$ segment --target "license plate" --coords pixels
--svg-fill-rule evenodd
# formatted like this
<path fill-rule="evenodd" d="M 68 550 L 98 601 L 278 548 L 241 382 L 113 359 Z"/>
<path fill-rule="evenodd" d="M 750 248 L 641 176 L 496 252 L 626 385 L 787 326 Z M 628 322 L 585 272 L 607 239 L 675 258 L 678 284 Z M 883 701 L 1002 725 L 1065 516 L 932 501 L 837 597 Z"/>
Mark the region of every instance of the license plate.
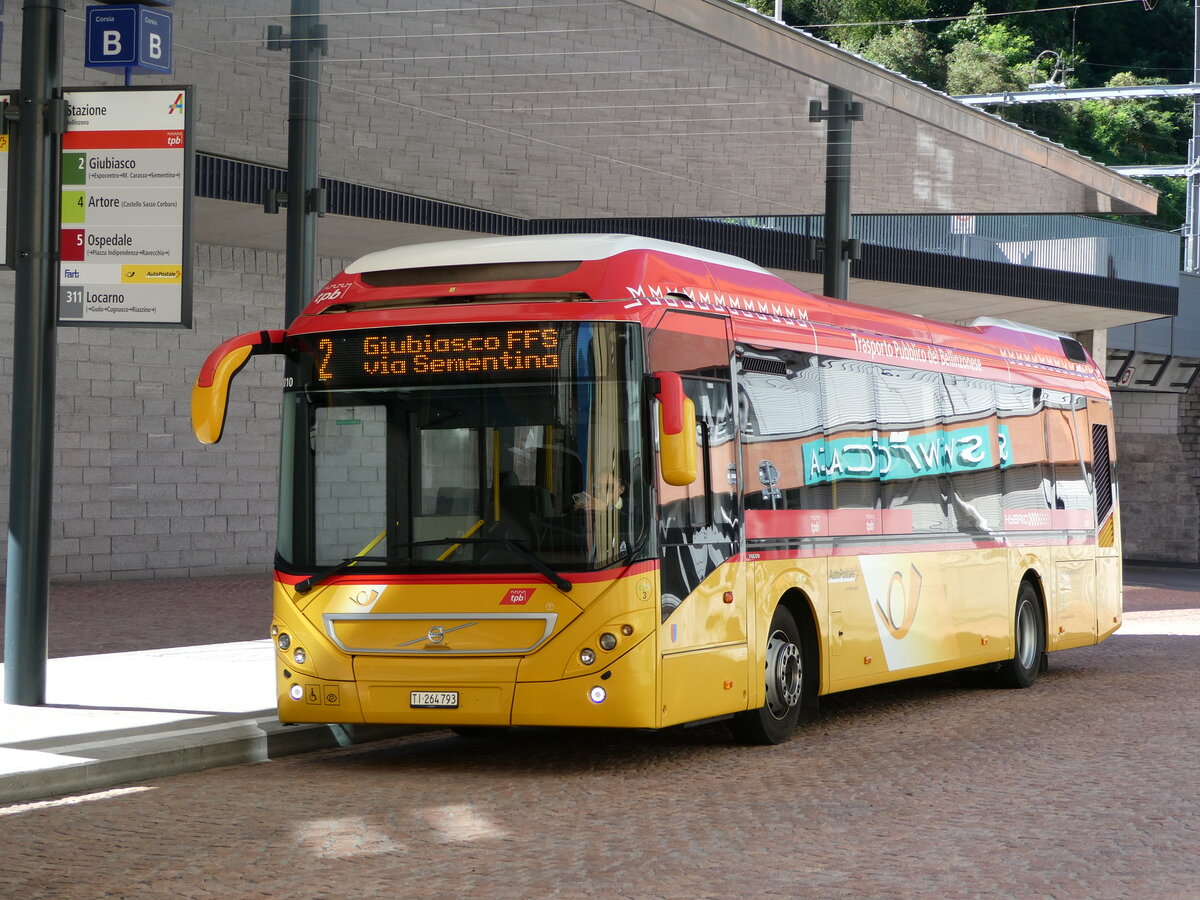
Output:
<path fill-rule="evenodd" d="M 458 691 L 411 691 L 410 696 L 410 707 L 415 708 L 458 708 L 459 696 Z"/>

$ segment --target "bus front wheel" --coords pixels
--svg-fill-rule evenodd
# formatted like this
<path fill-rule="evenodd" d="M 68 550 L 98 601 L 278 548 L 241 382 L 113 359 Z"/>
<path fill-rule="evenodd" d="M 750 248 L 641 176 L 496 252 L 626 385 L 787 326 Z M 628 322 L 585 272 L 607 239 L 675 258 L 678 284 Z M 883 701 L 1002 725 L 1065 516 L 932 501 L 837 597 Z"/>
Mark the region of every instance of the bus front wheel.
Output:
<path fill-rule="evenodd" d="M 775 610 L 768 634 L 765 656 L 765 701 L 764 706 L 735 715 L 730 728 L 736 738 L 746 743 L 759 744 L 777 744 L 786 741 L 793 733 L 803 710 L 815 701 L 816 674 L 815 665 L 806 649 L 792 613 L 782 605 Z"/>
<path fill-rule="evenodd" d="M 1029 582 L 1025 580 L 1019 589 L 1014 620 L 1014 656 L 1001 664 L 996 674 L 996 681 L 999 686 L 1014 688 L 1026 688 L 1032 685 L 1037 678 L 1045 651 L 1046 638 L 1044 617 L 1037 592 Z"/>

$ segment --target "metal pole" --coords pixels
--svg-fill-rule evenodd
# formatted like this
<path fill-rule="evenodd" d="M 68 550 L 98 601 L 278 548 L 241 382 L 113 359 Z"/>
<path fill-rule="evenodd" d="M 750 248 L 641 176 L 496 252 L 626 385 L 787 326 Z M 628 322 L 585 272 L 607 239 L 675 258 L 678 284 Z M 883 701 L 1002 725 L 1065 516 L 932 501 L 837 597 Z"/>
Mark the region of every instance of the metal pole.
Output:
<path fill-rule="evenodd" d="M 20 118 L 16 145 L 20 187 L 16 196 L 15 300 L 11 469 L 5 629 L 5 703 L 37 707 L 45 702 L 46 663 L 48 652 L 48 607 L 55 392 L 58 199 L 61 143 L 56 132 L 62 127 L 61 88 L 63 28 L 66 0 L 26 0 L 23 10 Z M 50 101 L 57 101 L 58 120 L 52 128 Z"/>
<path fill-rule="evenodd" d="M 1200 273 L 1200 221 L 1200 175 L 1195 171 L 1200 162 L 1200 99 L 1193 103 L 1193 130 L 1192 139 L 1189 144 L 1189 174 L 1187 180 L 1186 198 L 1185 249 L 1184 271 L 1194 275 Z M 1194 0 L 1194 67 L 1193 82 L 1200 82 L 1200 0 Z"/>
<path fill-rule="evenodd" d="M 824 256 L 823 293 L 832 298 L 847 299 L 851 218 L 850 211 L 850 195 L 852 154 L 851 149 L 851 122 L 862 120 L 862 104 L 853 102 L 849 91 L 830 85 L 828 95 L 828 107 L 822 110 L 818 101 L 811 101 L 810 121 L 828 120 L 827 143 L 826 194 L 824 229 Z"/>
<path fill-rule="evenodd" d="M 319 187 L 318 150 L 320 56 L 324 51 L 324 28 L 318 21 L 319 0 L 292 0 L 290 52 L 287 212 L 284 327 L 290 326 L 313 296 L 316 255 L 316 228 L 318 216 L 324 209 L 323 195 Z M 294 539 L 311 556 L 315 551 L 315 535 L 312 524 L 312 490 L 311 456 L 308 451 L 309 432 L 306 426 L 292 420 L 295 410 L 288 415 L 292 426 L 283 430 L 281 446 L 282 455 L 293 467 L 293 495 Z M 294 362 L 285 360 L 285 380 L 295 377 Z"/>
<path fill-rule="evenodd" d="M 314 294 L 315 238 L 318 214 L 322 209 L 318 178 L 319 58 L 324 45 L 323 32 L 317 17 L 320 0 L 292 0 L 292 25 L 290 47 L 289 109 L 286 260 L 285 273 L 285 326 L 290 325 Z"/>

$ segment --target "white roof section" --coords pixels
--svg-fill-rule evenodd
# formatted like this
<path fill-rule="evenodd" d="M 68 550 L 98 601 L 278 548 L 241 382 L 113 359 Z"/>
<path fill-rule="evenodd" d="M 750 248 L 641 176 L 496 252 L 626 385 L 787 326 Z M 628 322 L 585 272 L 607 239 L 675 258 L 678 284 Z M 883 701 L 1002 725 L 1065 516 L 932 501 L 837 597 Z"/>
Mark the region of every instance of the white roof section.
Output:
<path fill-rule="evenodd" d="M 647 250 L 691 258 L 718 265 L 767 274 L 767 270 L 736 256 L 704 250 L 673 242 L 621 234 L 570 234 L 564 235 L 504 237 L 458 240 L 403 246 L 367 254 L 345 268 L 347 274 L 404 269 L 524 262 L 581 261 L 604 259 L 632 250 Z"/>

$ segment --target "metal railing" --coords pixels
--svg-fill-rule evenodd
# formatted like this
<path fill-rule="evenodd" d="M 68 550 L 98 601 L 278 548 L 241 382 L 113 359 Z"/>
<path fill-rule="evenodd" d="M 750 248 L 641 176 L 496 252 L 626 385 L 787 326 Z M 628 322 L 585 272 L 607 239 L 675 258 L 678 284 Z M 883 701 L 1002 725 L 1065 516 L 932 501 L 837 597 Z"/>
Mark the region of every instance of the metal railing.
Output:
<path fill-rule="evenodd" d="M 956 257 L 1162 285 L 1178 285 L 1182 244 L 1178 234 L 1078 215 L 854 215 L 850 234 L 865 244 L 943 254 Z M 822 216 L 795 216 L 721 220 L 806 237 L 823 237 Z"/>

